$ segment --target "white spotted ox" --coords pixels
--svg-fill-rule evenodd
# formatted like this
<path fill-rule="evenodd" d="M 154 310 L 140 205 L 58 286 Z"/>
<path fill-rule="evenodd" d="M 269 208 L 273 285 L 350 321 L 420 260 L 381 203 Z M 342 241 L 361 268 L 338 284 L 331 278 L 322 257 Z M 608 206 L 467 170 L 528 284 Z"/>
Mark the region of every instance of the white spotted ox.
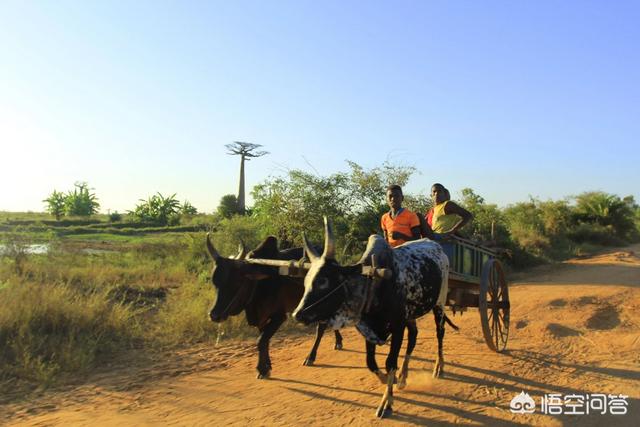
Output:
<path fill-rule="evenodd" d="M 305 293 L 293 314 L 297 320 L 307 324 L 318 321 L 327 321 L 332 325 L 356 322 L 364 323 L 370 331 L 374 332 L 380 343 L 384 341 L 391 335 L 391 346 L 386 362 L 386 374 L 381 373 L 375 359 L 375 340 L 366 339 L 367 367 L 387 385 L 376 415 L 382 418 L 392 413 L 393 393 L 399 353 L 402 344 L 404 328 L 433 309 L 436 321 L 438 344 L 438 354 L 433 373 L 434 377 L 442 374 L 444 362 L 442 347 L 445 321 L 455 328 L 443 312 L 443 295 L 447 292 L 448 259 L 438 243 L 425 239 L 408 242 L 391 250 L 380 236 L 371 236 L 366 253 L 356 265 L 342 266 L 335 260 L 335 246 L 330 224 L 325 217 L 325 252 L 319 257 L 304 238 L 305 248 L 310 257 L 312 265 L 305 278 Z M 373 248 L 377 260 L 381 256 L 383 265 L 377 265 L 392 269 L 393 275 L 372 288 L 371 279 L 362 274 L 362 266 L 368 263 Z M 409 351 L 403 365 L 398 384 L 403 384 L 406 379 L 410 355 Z M 368 311 L 362 314 L 362 308 L 367 305 L 367 293 L 374 292 Z"/>

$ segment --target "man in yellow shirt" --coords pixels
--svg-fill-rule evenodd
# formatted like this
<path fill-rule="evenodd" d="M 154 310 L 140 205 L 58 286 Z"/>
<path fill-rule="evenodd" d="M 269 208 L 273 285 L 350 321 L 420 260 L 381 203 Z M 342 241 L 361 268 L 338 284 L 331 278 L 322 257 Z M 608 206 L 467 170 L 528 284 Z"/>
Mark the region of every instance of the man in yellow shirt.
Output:
<path fill-rule="evenodd" d="M 420 221 L 416 213 L 402 207 L 402 203 L 404 199 L 402 188 L 398 185 L 391 185 L 387 188 L 386 195 L 387 202 L 391 210 L 384 214 L 381 219 L 381 227 L 386 241 L 393 247 L 398 246 L 408 241 L 421 239 L 420 228 Z"/>

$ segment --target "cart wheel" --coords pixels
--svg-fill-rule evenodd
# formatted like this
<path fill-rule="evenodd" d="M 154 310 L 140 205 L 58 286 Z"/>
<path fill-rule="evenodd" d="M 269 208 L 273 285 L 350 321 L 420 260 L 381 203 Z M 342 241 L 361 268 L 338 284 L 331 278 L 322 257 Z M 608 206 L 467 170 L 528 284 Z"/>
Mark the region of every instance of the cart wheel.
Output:
<path fill-rule="evenodd" d="M 493 258 L 486 261 L 483 267 L 479 298 L 479 310 L 484 338 L 489 348 L 497 352 L 502 352 L 506 347 L 509 329 L 510 307 L 508 289 L 502 266 L 499 260 Z"/>

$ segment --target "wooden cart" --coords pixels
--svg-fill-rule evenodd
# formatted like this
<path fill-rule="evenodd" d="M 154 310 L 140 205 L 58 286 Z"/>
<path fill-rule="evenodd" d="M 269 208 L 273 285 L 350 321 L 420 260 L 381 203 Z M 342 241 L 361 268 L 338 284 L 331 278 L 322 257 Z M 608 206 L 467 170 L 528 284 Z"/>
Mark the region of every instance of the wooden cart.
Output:
<path fill-rule="evenodd" d="M 471 241 L 455 237 L 451 241 L 443 242 L 442 246 L 450 261 L 449 290 L 447 297 L 447 305 L 454 311 L 464 311 L 470 307 L 478 307 L 484 338 L 489 348 L 497 352 L 502 352 L 506 347 L 509 332 L 510 310 L 508 287 L 501 262 L 497 258 L 495 252 L 488 248 L 479 245 Z"/>

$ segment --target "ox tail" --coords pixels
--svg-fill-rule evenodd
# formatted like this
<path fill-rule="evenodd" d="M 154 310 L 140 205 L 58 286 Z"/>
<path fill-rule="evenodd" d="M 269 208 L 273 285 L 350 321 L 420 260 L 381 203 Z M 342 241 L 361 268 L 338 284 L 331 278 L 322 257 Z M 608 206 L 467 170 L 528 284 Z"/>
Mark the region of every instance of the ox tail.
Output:
<path fill-rule="evenodd" d="M 443 317 L 446 323 L 450 325 L 454 330 L 458 331 L 459 329 L 459 327 L 455 325 L 447 315 L 446 315 L 443 310 Z"/>

